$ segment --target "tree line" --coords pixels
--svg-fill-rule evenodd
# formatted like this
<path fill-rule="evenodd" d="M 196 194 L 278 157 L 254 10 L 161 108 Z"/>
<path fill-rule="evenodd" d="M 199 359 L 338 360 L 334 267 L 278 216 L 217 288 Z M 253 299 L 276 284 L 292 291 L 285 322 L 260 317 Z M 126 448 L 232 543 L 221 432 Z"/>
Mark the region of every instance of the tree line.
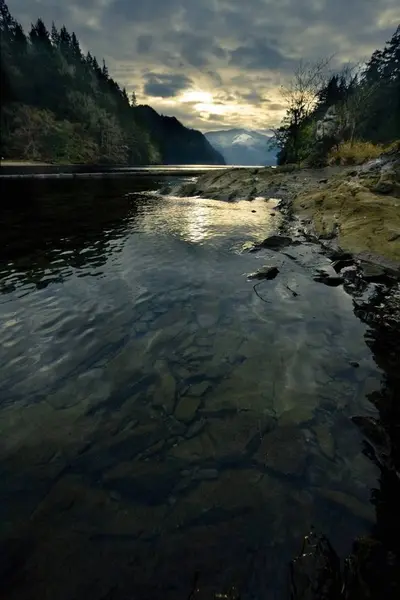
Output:
<path fill-rule="evenodd" d="M 384 145 L 400 139 L 400 25 L 382 50 L 376 50 L 366 64 L 361 67 L 345 67 L 338 73 L 331 73 L 330 68 L 331 58 L 312 63 L 300 62 L 289 84 L 281 89 L 286 108 L 286 114 L 280 126 L 274 130 L 273 142 L 278 148 L 278 164 L 301 163 L 312 166 L 319 166 L 325 164 L 329 152 L 343 142 L 347 142 L 351 145 L 358 141 Z M 330 135 L 324 136 L 320 143 L 316 143 L 318 122 L 325 118 L 329 110 L 335 125 L 332 129 Z"/>
<path fill-rule="evenodd" d="M 27 36 L 21 26 L 12 16 L 4 0 L 0 0 L 0 31 L 1 135 L 1 157 L 57 162 L 143 164 L 163 162 L 160 151 L 136 113 L 136 100 L 134 92 L 129 99 L 126 88 L 121 89 L 117 82 L 110 76 L 105 61 L 101 66 L 91 53 L 83 54 L 76 35 L 67 31 L 65 25 L 58 30 L 54 24 L 49 32 L 41 18 L 33 25 Z"/>

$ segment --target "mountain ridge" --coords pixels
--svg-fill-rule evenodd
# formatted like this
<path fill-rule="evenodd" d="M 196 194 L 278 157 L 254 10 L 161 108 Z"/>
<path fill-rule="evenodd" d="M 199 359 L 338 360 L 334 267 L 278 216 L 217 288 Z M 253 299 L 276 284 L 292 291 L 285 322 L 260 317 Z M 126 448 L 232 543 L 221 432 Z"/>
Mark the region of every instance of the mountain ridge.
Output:
<path fill-rule="evenodd" d="M 276 165 L 276 150 L 270 148 L 270 136 L 265 133 L 245 128 L 237 128 L 210 131 L 205 133 L 206 138 L 218 152 L 220 152 L 228 165 L 242 165 L 247 166 L 272 165 Z"/>

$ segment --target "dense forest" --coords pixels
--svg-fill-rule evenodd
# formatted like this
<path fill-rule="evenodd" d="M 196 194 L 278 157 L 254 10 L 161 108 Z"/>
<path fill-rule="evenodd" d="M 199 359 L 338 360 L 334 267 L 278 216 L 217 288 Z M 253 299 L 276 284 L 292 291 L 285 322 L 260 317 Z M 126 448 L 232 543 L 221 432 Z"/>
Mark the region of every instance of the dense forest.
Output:
<path fill-rule="evenodd" d="M 275 131 L 274 142 L 279 147 L 278 164 L 297 163 L 313 166 L 324 164 L 331 153 L 342 144 L 353 145 L 378 145 L 378 148 L 400 139 L 400 24 L 395 33 L 382 50 L 376 50 L 365 65 L 358 69 L 346 67 L 339 73 L 329 73 L 329 59 L 310 64 L 301 63 L 291 82 L 282 92 L 287 108 L 285 117 L 280 127 Z M 316 132 L 318 125 L 326 116 L 329 110 L 334 127 L 330 127 L 329 134 L 316 144 Z"/>
<path fill-rule="evenodd" d="M 222 156 L 215 151 L 200 132 L 185 128 L 179 121 L 170 119 L 157 114 L 150 124 L 144 116 L 149 107 L 137 107 L 135 94 L 128 95 L 110 75 L 103 59 L 102 66 L 91 53 L 83 54 L 76 34 L 68 32 L 65 26 L 58 30 L 53 23 L 50 33 L 39 18 L 26 36 L 22 27 L 12 16 L 4 0 L 0 0 L 0 14 L 1 140 L 0 152 L 3 158 L 65 163 L 153 164 L 174 162 L 224 164 Z M 172 142 L 179 146 L 180 151 L 175 153 L 171 147 Z"/>

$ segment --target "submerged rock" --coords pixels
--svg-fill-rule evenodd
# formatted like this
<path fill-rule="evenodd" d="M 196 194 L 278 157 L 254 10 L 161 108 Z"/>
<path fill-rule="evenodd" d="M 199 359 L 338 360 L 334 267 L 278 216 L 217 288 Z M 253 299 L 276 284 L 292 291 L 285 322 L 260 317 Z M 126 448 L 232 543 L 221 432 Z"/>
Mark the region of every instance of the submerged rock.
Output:
<path fill-rule="evenodd" d="M 184 396 L 179 402 L 176 408 L 175 413 L 175 417 L 180 421 L 187 423 L 191 422 L 195 417 L 197 411 L 200 405 L 201 401 L 200 397 L 196 396 Z"/>
<path fill-rule="evenodd" d="M 279 269 L 276 267 L 267 266 L 267 265 L 262 267 L 255 272 L 251 273 L 248 275 L 248 279 L 264 279 L 271 280 L 275 278 L 279 273 Z"/>
<path fill-rule="evenodd" d="M 323 423 L 317 425 L 312 428 L 316 436 L 319 447 L 322 453 L 330 459 L 333 459 L 335 455 L 335 445 L 333 436 L 328 425 Z"/>
<path fill-rule="evenodd" d="M 305 468 L 308 455 L 308 451 L 306 439 L 304 433 L 295 426 L 284 426 L 278 428 L 263 436 L 261 444 L 255 455 L 256 461 L 267 467 L 280 472 L 286 475 L 295 475 L 300 476 L 303 472 Z"/>

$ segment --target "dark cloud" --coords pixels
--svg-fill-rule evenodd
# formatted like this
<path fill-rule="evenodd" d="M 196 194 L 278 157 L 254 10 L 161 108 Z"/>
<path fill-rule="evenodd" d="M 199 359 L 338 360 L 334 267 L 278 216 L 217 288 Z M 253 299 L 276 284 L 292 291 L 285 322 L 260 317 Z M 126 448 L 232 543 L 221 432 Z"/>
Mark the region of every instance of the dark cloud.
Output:
<path fill-rule="evenodd" d="M 83 49 L 92 51 L 99 59 L 105 57 L 111 74 L 130 90 L 142 91 L 148 96 L 164 99 L 166 104 L 184 89 L 191 88 L 211 92 L 216 102 L 238 105 L 236 113 L 230 105 L 226 118 L 226 127 L 239 125 L 265 127 L 274 126 L 280 117 L 279 86 L 285 83 L 298 59 L 313 60 L 334 54 L 336 66 L 349 61 L 355 62 L 367 58 L 390 38 L 400 20 L 399 0 L 247 0 L 126 0 L 8 0 L 10 10 L 26 28 L 40 16 L 50 28 L 53 19 L 59 27 L 64 24 L 78 35 Z M 213 114 L 212 108 L 201 116 L 195 105 L 175 105 L 167 109 L 189 125 L 210 128 L 213 122 L 220 128 L 225 125 L 220 114 Z"/>
<path fill-rule="evenodd" d="M 230 53 L 230 64 L 237 67 L 259 70 L 264 69 L 287 69 L 292 67 L 292 61 L 285 57 L 280 50 L 271 46 L 263 40 L 253 40 L 249 43 L 238 47 Z"/>
<path fill-rule="evenodd" d="M 139 35 L 137 39 L 136 48 L 138 53 L 141 54 L 146 54 L 150 52 L 153 42 L 153 36 L 149 35 Z"/>
<path fill-rule="evenodd" d="M 152 73 L 148 73 L 144 75 L 145 82 L 143 87 L 144 93 L 148 96 L 164 98 L 171 98 L 176 96 L 182 91 L 191 87 L 192 83 L 191 79 L 184 75 L 176 74 L 172 74 L 168 75 Z"/>

